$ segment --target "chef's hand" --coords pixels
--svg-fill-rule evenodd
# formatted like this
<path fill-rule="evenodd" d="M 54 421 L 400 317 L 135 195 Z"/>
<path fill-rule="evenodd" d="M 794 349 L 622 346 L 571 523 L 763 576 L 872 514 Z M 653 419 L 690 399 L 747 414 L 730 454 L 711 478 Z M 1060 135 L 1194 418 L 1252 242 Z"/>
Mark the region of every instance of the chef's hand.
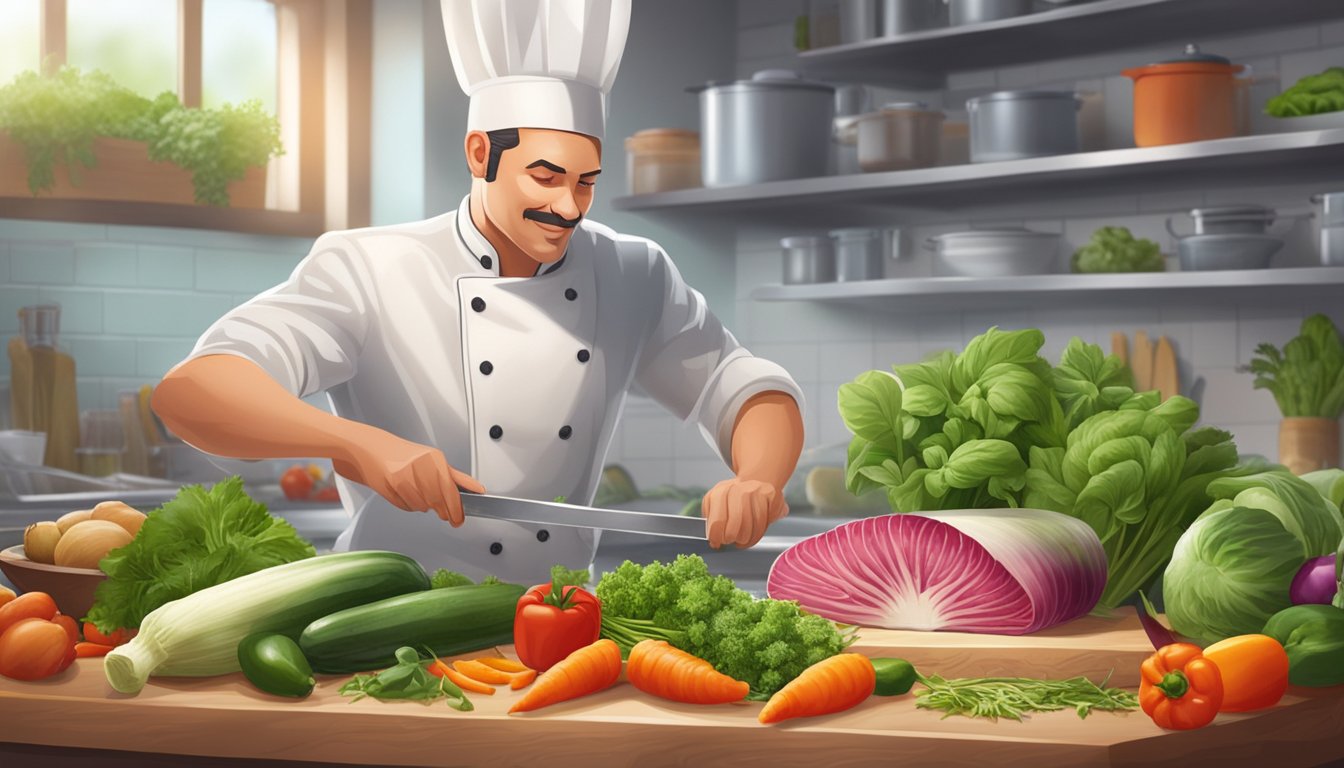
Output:
<path fill-rule="evenodd" d="M 781 490 L 766 481 L 735 477 L 716 484 L 704 497 L 701 510 L 706 521 L 706 538 L 713 548 L 718 549 L 725 543 L 734 543 L 740 548 L 752 547 L 761 539 L 770 524 L 789 513 Z"/>
<path fill-rule="evenodd" d="M 439 449 L 408 441 L 382 430 L 369 427 L 350 437 L 346 445 L 349 459 L 333 458 L 333 468 L 342 475 L 371 488 L 399 508 L 409 511 L 432 511 L 456 528 L 464 522 L 464 514 L 458 487 L 476 493 L 484 493 L 484 487 L 473 477 L 450 466 Z"/>

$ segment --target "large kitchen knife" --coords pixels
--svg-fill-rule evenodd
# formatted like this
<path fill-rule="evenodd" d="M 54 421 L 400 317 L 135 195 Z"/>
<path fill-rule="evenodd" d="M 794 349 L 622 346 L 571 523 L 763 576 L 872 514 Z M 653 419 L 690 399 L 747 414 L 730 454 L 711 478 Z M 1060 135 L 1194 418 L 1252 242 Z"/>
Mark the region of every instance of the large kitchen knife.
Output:
<path fill-rule="evenodd" d="M 550 502 L 464 492 L 460 494 L 466 514 L 487 518 L 534 524 L 580 527 L 675 538 L 705 539 L 705 523 L 704 518 L 590 507 L 557 502 Z"/>

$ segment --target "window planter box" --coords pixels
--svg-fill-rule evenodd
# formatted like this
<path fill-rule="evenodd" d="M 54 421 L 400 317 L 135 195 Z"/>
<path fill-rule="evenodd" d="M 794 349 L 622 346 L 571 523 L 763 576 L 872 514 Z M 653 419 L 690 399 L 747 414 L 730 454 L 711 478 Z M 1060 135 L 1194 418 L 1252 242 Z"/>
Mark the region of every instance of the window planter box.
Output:
<path fill-rule="evenodd" d="M 99 137 L 94 139 L 93 150 L 97 162 L 93 168 L 77 168 L 78 186 L 71 183 L 68 167 L 61 163 L 54 170 L 54 186 L 49 190 L 40 190 L 37 197 L 79 200 L 108 200 L 195 205 L 194 189 L 190 172 L 171 163 L 150 161 L 146 144 L 126 139 Z M 6 134 L 0 132 L 0 197 L 33 197 L 27 185 L 28 170 L 22 147 Z M 266 167 L 260 166 L 249 169 L 243 180 L 231 183 L 228 188 L 231 208 L 261 209 L 265 207 Z"/>

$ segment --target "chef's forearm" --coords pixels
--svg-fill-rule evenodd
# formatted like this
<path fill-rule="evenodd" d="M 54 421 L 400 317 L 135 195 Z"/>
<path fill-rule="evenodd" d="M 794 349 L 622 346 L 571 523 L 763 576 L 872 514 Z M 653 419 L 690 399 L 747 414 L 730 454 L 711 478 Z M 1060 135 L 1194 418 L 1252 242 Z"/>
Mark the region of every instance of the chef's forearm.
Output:
<path fill-rule="evenodd" d="M 732 469 L 739 478 L 761 480 L 782 489 L 795 469 L 802 447 L 804 437 L 801 414 L 796 401 L 788 394 L 778 391 L 767 391 L 751 397 L 738 412 L 732 435 Z"/>
<path fill-rule="evenodd" d="M 221 456 L 252 459 L 302 457 L 348 458 L 348 447 L 359 431 L 373 428 L 340 418 L 308 404 L 285 389 L 255 363 L 235 355 L 209 355 L 189 360 L 171 370 L 154 390 L 151 408 L 176 435 L 199 449 Z"/>

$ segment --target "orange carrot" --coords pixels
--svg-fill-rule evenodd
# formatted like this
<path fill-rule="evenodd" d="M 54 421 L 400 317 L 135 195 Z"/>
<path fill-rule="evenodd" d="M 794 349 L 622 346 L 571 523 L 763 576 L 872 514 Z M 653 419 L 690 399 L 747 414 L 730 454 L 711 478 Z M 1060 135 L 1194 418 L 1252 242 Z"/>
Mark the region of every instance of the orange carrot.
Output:
<path fill-rule="evenodd" d="M 600 691 L 613 685 L 619 678 L 622 662 L 619 647 L 610 639 L 600 639 L 571 653 L 540 676 L 530 690 L 509 709 L 509 713 L 532 711 L 540 708 Z"/>
<path fill-rule="evenodd" d="M 531 684 L 536 680 L 538 673 L 534 670 L 529 668 L 523 672 L 515 674 L 510 683 L 511 690 L 518 690 Z"/>
<path fill-rule="evenodd" d="M 498 684 L 510 683 L 511 675 L 500 671 L 474 660 L 459 660 L 453 662 L 453 668 L 459 673 L 481 683 Z"/>
<path fill-rule="evenodd" d="M 873 665 L 866 656 L 854 653 L 842 653 L 823 660 L 809 667 L 773 695 L 759 714 L 759 721 L 765 725 L 793 718 L 815 716 L 843 711 L 857 705 L 873 694 L 876 683 L 876 675 Z"/>
<path fill-rule="evenodd" d="M 744 699 L 749 694 L 749 685 L 717 671 L 707 661 L 672 646 L 667 641 L 646 639 L 634 645 L 629 655 L 626 668 L 627 678 L 635 688 L 655 696 L 684 703 L 707 704 L 727 703 Z"/>
<path fill-rule="evenodd" d="M 494 687 L 466 676 L 458 672 L 441 660 L 435 659 L 427 668 L 429 672 L 437 677 L 444 677 L 465 690 L 486 695 L 493 695 L 495 691 Z"/>
<path fill-rule="evenodd" d="M 528 667 L 519 662 L 500 657 L 493 657 L 485 656 L 474 660 L 493 668 L 508 673 L 522 673 L 532 671 Z"/>
<path fill-rule="evenodd" d="M 74 645 L 76 658 L 100 657 L 105 655 L 115 648 L 115 646 L 89 642 L 79 642 Z"/>

